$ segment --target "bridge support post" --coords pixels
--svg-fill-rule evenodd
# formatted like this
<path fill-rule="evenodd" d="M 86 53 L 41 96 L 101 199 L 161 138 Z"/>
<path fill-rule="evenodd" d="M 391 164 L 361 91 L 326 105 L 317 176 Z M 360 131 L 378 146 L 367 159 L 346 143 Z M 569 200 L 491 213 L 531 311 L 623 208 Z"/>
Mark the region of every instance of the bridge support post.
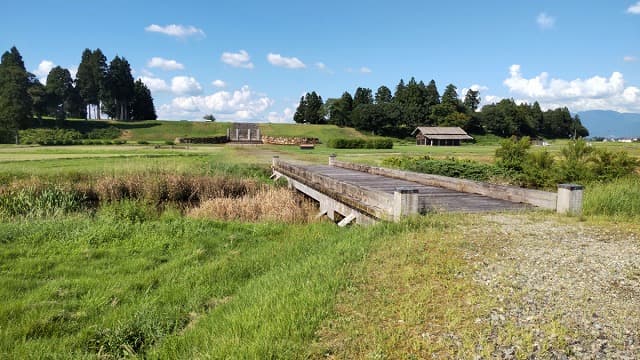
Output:
<path fill-rule="evenodd" d="M 558 184 L 557 203 L 557 212 L 559 213 L 573 215 L 581 215 L 582 211 L 582 203 L 584 186 L 580 185 L 572 184 Z"/>
<path fill-rule="evenodd" d="M 418 213 L 419 208 L 418 189 L 398 188 L 394 191 L 393 206 L 393 217 L 394 221 L 398 221 L 404 216 Z"/>
<path fill-rule="evenodd" d="M 329 166 L 333 166 L 335 165 L 336 155 L 337 154 L 332 154 L 330 155 L 329 156 Z"/>

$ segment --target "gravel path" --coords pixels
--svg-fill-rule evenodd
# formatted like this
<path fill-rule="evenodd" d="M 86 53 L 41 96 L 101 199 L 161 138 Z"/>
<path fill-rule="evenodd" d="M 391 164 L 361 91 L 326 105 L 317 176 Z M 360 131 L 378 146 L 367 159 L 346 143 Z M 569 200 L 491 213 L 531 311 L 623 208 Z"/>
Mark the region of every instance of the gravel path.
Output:
<path fill-rule="evenodd" d="M 508 323 L 532 329 L 534 346 L 529 358 L 626 359 L 640 359 L 640 234 L 629 230 L 604 228 L 575 221 L 561 221 L 552 216 L 485 215 L 486 228 L 476 230 L 476 235 L 496 238 L 501 245 L 494 260 L 478 261 L 475 279 L 489 288 L 490 293 L 498 299 L 500 306 L 494 309 L 488 318 L 476 321 L 489 321 L 493 327 L 501 327 Z M 563 334 L 560 343 L 567 344 L 561 348 L 545 348 L 549 336 L 560 336 L 547 330 L 555 325 L 570 330 Z M 516 348 L 502 346 L 493 356 L 506 359 L 515 357 Z"/>

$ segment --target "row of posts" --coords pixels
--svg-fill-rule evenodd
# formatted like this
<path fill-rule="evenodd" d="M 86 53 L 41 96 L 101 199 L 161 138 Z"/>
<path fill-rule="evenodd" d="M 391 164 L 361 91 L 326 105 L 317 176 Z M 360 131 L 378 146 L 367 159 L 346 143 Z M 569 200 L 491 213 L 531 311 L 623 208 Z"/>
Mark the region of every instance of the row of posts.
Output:
<path fill-rule="evenodd" d="M 235 128 L 235 137 L 236 138 L 232 139 L 231 134 L 231 129 L 227 127 L 227 139 L 231 140 L 240 141 L 240 130 L 239 128 Z M 247 140 L 250 141 L 253 139 L 251 137 L 252 133 L 251 128 L 247 129 Z M 260 131 L 259 127 L 256 131 L 256 136 L 255 140 L 259 141 L 261 138 Z"/>

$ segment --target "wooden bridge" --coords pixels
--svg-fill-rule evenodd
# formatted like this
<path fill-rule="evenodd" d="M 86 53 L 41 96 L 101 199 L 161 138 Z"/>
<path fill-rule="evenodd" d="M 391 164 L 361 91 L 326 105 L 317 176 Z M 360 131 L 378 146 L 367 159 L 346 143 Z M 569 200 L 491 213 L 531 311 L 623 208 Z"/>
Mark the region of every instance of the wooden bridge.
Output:
<path fill-rule="evenodd" d="M 274 157 L 272 165 L 274 178 L 285 177 L 290 186 L 304 193 L 320 203 L 320 216 L 326 216 L 344 226 L 354 221 L 359 224 L 370 224 L 381 220 L 398 221 L 404 216 L 415 214 L 423 214 L 434 211 L 452 212 L 519 211 L 537 207 L 556 210 L 562 212 L 579 213 L 582 199 L 582 187 L 575 185 L 560 185 L 558 193 L 547 192 L 446 177 L 340 162 L 333 155 L 329 161 L 329 165 L 319 165 L 287 162 Z"/>

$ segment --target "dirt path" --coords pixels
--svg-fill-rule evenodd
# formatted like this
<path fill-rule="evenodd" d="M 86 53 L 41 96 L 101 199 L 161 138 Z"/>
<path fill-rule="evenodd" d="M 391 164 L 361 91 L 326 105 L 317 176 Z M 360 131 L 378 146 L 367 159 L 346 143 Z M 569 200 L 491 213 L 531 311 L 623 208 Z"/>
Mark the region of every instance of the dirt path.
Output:
<path fill-rule="evenodd" d="M 566 336 L 567 351 L 551 349 L 548 353 L 559 358 L 568 357 L 602 359 L 618 358 L 637 359 L 640 355 L 640 237 L 637 232 L 608 226 L 604 227 L 589 225 L 585 223 L 567 222 L 551 217 L 537 217 L 494 215 L 484 217 L 488 229 L 477 229 L 471 233 L 475 236 L 494 235 L 505 241 L 500 249 L 501 255 L 490 262 L 477 262 L 475 279 L 490 290 L 491 294 L 499 299 L 501 306 L 493 310 L 488 320 L 494 326 L 500 326 L 509 319 L 519 326 L 533 327 L 534 341 L 542 342 L 545 333 L 539 329 L 546 323 L 555 322 L 571 330 Z M 507 347 L 502 349 L 506 358 L 514 350 Z"/>

